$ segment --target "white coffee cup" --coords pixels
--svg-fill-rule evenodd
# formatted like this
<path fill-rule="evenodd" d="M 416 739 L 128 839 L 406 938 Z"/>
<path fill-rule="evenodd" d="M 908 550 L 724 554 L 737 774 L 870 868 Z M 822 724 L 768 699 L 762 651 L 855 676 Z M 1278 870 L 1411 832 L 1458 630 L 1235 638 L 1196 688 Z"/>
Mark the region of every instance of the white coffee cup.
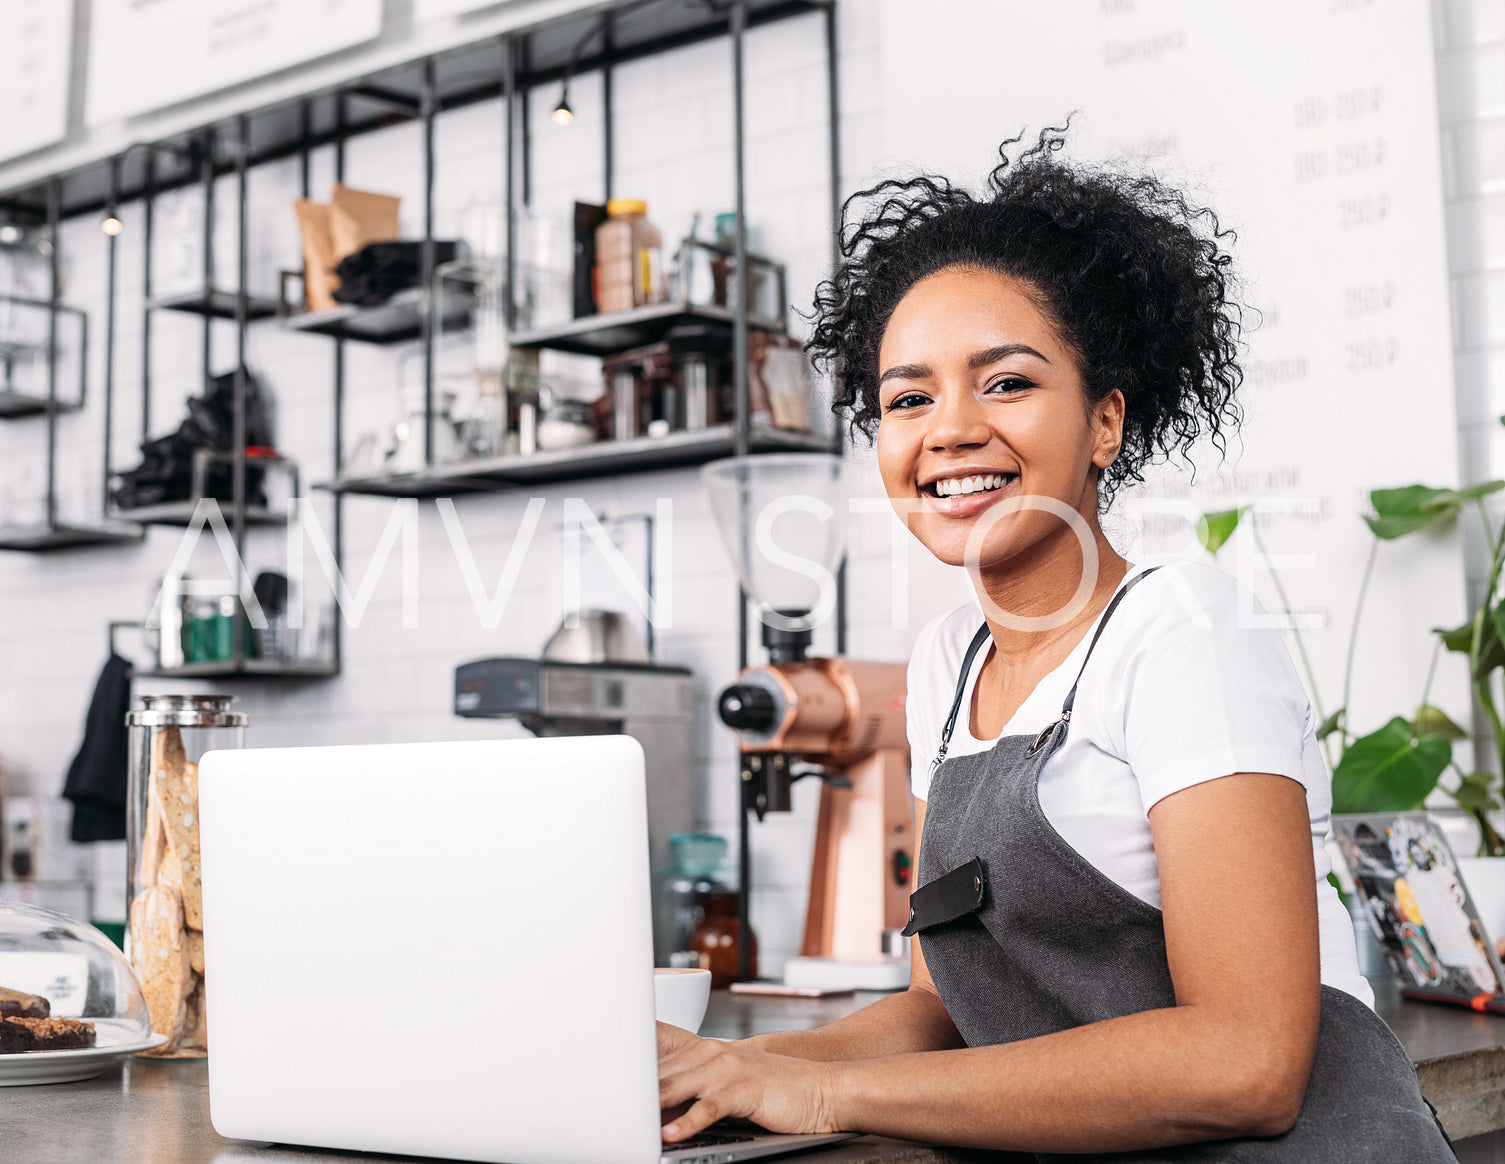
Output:
<path fill-rule="evenodd" d="M 696 1033 L 703 1019 L 708 1003 L 711 984 L 710 970 L 694 968 L 654 968 L 654 988 L 656 1016 L 659 1021 Z"/>

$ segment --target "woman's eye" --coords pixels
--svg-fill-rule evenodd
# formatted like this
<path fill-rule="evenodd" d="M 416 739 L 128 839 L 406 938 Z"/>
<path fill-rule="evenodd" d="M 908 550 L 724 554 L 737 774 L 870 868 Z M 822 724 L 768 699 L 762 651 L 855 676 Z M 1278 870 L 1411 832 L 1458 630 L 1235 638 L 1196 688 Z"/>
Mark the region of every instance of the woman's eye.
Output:
<path fill-rule="evenodd" d="M 901 410 L 918 407 L 928 402 L 928 397 L 916 392 L 905 392 L 891 400 L 884 411 L 890 411 Z"/>
<path fill-rule="evenodd" d="M 1030 381 L 1017 376 L 1009 376 L 999 378 L 988 385 L 986 392 L 1008 394 L 1025 390 L 1034 386 Z"/>

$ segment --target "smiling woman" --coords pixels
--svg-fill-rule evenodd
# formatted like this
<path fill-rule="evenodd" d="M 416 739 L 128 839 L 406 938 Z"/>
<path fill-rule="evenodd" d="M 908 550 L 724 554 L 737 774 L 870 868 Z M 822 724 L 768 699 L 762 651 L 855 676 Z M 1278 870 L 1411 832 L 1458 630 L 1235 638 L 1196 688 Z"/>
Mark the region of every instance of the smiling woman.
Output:
<path fill-rule="evenodd" d="M 856 1130 L 968 1146 L 1151 1161 L 1446 1161 L 1454 1158 L 1398 1042 L 1370 1008 L 1346 912 L 1326 878 L 1331 795 L 1310 705 L 1280 637 L 1234 580 L 1206 566 L 1126 563 L 1104 537 L 1098 515 L 1147 462 L 1222 439 L 1237 423 L 1239 311 L 1216 218 L 1152 179 L 1077 168 L 1055 159 L 1063 138 L 1049 130 L 1014 162 L 1005 155 L 979 198 L 930 176 L 884 183 L 860 195 L 842 236 L 844 262 L 819 292 L 812 350 L 835 374 L 838 406 L 875 444 L 886 493 L 913 535 L 940 560 L 967 568 L 978 598 L 922 629 L 910 665 L 906 706 L 920 842 L 911 912 L 911 987 L 828 1028 L 723 1044 L 660 1028 L 661 1094 L 672 1142 L 725 1115 L 746 1116 L 776 1131 Z"/>

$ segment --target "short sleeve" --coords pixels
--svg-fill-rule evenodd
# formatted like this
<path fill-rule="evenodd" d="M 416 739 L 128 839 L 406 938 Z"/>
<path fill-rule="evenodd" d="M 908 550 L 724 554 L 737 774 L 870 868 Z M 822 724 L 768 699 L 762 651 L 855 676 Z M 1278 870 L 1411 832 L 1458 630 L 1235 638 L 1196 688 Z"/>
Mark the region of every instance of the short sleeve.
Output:
<path fill-rule="evenodd" d="M 1123 753 L 1139 784 L 1145 811 L 1166 796 L 1199 783 L 1244 771 L 1286 776 L 1307 786 L 1310 773 L 1303 756 L 1311 726 L 1310 704 L 1281 634 L 1252 593 L 1223 572 L 1200 565 L 1172 569 L 1138 587 L 1141 610 L 1117 620 L 1117 632 L 1132 634 L 1133 641 L 1119 654 L 1121 673 L 1104 679 L 1123 684 Z"/>

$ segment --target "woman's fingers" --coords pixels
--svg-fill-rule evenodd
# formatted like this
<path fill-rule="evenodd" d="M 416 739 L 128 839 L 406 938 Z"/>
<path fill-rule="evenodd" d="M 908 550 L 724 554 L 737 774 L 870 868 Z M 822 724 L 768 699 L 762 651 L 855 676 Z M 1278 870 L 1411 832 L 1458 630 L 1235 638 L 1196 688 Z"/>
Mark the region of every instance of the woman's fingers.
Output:
<path fill-rule="evenodd" d="M 720 1112 L 718 1104 L 713 1099 L 702 1099 L 694 1104 L 673 1122 L 662 1126 L 661 1133 L 663 1140 L 670 1143 L 681 1141 L 698 1134 L 722 1117 L 724 1113 Z"/>
<path fill-rule="evenodd" d="M 660 1021 L 656 1023 L 658 1055 L 661 1061 L 668 1058 L 679 1051 L 700 1041 L 698 1036 L 687 1030 Z"/>

